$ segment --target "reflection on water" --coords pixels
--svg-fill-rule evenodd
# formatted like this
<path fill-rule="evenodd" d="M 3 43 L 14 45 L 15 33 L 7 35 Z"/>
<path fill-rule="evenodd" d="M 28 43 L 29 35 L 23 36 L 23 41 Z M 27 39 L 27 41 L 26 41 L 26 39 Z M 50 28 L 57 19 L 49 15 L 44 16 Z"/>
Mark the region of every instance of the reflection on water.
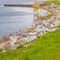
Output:
<path fill-rule="evenodd" d="M 6 11 L 6 8 L 4 12 L 3 9 L 0 10 L 0 39 L 1 37 L 9 35 L 9 34 L 14 34 L 19 31 L 19 33 L 23 32 L 29 28 L 32 27 L 33 24 L 34 22 L 34 20 L 33 20 L 33 14 L 25 14 L 26 12 L 22 14 L 22 10 L 20 10 L 20 13 L 19 10 L 18 11 L 16 10 L 16 12 L 15 11 L 13 13 L 12 10 L 8 12 Z M 19 12 L 18 14 L 17 12 Z M 8 13 L 6 14 L 6 13 Z M 28 11 L 29 12 L 29 11 Z"/>

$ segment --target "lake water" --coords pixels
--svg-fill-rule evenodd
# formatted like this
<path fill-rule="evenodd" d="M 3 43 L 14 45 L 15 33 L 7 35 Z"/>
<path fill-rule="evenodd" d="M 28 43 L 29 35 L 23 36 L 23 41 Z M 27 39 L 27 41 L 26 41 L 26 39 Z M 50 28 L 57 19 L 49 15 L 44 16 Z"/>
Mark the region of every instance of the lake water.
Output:
<path fill-rule="evenodd" d="M 12 34 L 21 33 L 25 31 L 29 28 L 32 27 L 33 23 L 34 25 L 34 15 L 33 8 L 17 7 L 2 7 L 4 6 L 0 7 L 0 38 L 4 36 L 6 36 L 10 34 Z M 42 9 L 39 9 L 38 12 L 39 12 L 39 16 L 48 16 L 46 15 L 50 14 L 50 12 L 46 10 Z"/>
<path fill-rule="evenodd" d="M 16 34 L 17 32 L 20 33 L 24 32 L 26 30 L 31 27 L 32 27 L 32 26 L 34 22 L 33 15 L 33 9 L 32 8 L 28 8 L 16 7 L 0 7 L 0 38 L 3 38 L 1 37 L 6 36 L 10 34 Z"/>

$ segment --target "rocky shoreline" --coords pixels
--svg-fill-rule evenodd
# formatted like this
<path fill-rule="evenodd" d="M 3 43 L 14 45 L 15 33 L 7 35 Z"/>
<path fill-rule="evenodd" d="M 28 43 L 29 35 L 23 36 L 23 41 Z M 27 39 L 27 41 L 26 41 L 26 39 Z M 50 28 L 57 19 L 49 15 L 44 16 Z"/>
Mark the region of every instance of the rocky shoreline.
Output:
<path fill-rule="evenodd" d="M 53 16 L 47 20 L 42 20 L 42 25 L 41 23 L 40 25 L 41 21 L 37 20 L 39 21 L 35 21 L 33 26 L 31 27 L 33 28 L 31 28 L 27 31 L 21 34 L 15 35 L 17 36 L 10 35 L 9 37 L 5 37 L 0 40 L 0 51 L 3 51 L 4 52 L 8 50 L 12 50 L 16 49 L 19 45 L 26 43 L 24 42 L 29 42 L 35 39 L 36 38 L 38 37 L 36 36 L 41 36 L 48 32 L 54 31 L 60 28 L 57 27 L 60 26 L 60 6 L 59 6 L 52 4 L 51 5 L 47 5 L 47 7 L 52 8 L 56 11 L 56 16 Z"/>

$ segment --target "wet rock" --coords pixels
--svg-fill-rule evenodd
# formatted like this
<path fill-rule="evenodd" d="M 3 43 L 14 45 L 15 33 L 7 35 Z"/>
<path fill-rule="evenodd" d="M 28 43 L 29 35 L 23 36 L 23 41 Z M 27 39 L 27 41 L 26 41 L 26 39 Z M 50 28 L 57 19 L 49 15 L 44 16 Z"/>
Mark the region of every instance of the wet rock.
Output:
<path fill-rule="evenodd" d="M 15 41 L 16 43 L 19 37 L 20 36 L 18 36 L 10 36 L 10 44 L 13 45 L 14 45 Z"/>
<path fill-rule="evenodd" d="M 59 26 L 60 25 L 60 21 L 57 20 L 54 22 L 55 26 Z"/>
<path fill-rule="evenodd" d="M 33 33 L 29 33 L 28 36 L 36 36 L 37 32 L 31 32 Z"/>
<path fill-rule="evenodd" d="M 22 41 L 27 42 L 29 42 L 36 38 L 36 36 L 27 36 L 26 38 L 22 38 Z"/>

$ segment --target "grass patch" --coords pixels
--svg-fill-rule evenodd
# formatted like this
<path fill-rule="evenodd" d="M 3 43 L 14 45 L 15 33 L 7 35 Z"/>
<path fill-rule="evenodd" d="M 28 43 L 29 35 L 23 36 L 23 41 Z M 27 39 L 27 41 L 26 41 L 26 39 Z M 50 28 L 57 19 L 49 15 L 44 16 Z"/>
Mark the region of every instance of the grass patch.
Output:
<path fill-rule="evenodd" d="M 53 3 L 60 6 L 60 1 L 58 0 L 53 0 L 51 1 L 47 1 L 44 3 L 49 4 L 53 4 Z"/>
<path fill-rule="evenodd" d="M 29 46 L 25 48 L 26 47 L 19 46 L 21 47 L 15 50 L 11 51 L 10 51 L 3 53 L 1 51 L 0 56 L 0 60 L 60 60 L 60 30 L 58 30 L 54 32 L 50 32 L 44 35 L 45 36 L 38 37 L 33 41 L 32 41 L 28 43 L 26 43 L 26 45 L 30 45 Z"/>
<path fill-rule="evenodd" d="M 56 27 L 60 28 L 60 24 L 59 26 Z"/>

